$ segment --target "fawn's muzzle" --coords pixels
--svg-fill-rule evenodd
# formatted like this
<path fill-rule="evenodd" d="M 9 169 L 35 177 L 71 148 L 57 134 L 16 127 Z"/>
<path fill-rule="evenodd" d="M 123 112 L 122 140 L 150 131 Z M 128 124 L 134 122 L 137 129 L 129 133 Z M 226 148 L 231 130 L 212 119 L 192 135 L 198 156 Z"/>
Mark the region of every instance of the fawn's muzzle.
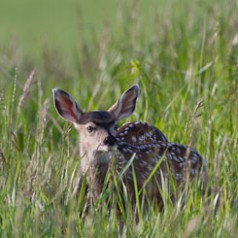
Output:
<path fill-rule="evenodd" d="M 113 136 L 111 135 L 105 138 L 103 144 L 104 142 L 104 145 L 112 146 L 115 145 L 116 141 L 116 138 Z"/>

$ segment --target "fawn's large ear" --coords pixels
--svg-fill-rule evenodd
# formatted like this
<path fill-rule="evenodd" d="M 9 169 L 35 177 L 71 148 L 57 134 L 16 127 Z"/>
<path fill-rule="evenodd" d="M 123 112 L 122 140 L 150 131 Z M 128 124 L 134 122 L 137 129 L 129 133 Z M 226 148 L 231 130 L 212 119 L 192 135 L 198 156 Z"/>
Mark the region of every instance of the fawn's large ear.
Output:
<path fill-rule="evenodd" d="M 71 96 L 61 89 L 55 88 L 52 90 L 53 94 L 54 104 L 57 112 L 58 112 L 60 116 L 64 118 L 64 119 L 73 123 L 78 123 L 83 112 L 80 110 L 75 101 Z"/>
<path fill-rule="evenodd" d="M 132 86 L 122 94 L 115 104 L 114 104 L 108 109 L 108 113 L 109 111 L 115 119 L 115 120 L 119 120 L 127 117 L 131 115 L 133 112 L 135 108 L 136 104 L 136 102 L 139 90 L 139 86 L 138 85 L 134 85 Z"/>

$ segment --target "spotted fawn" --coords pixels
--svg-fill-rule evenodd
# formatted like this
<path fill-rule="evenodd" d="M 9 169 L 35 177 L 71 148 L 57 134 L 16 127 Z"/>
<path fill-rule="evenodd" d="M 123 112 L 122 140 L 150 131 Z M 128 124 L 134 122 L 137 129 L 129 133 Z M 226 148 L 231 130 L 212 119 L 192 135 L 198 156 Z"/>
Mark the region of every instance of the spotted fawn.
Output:
<path fill-rule="evenodd" d="M 83 175 L 86 175 L 86 182 L 92 195 L 97 198 L 102 191 L 104 184 L 105 177 L 112 162 L 116 171 L 119 175 L 128 163 L 131 163 L 124 172 L 121 178 L 121 184 L 124 184 L 128 193 L 134 200 L 135 196 L 135 182 L 132 177 L 136 177 L 138 189 L 145 189 L 148 199 L 162 201 L 161 192 L 162 180 L 172 178 L 176 187 L 183 187 L 186 181 L 190 181 L 195 177 L 200 177 L 206 175 L 206 161 L 193 149 L 188 146 L 173 143 L 169 142 L 162 132 L 158 129 L 146 123 L 138 122 L 128 123 L 117 129 L 117 124 L 119 120 L 126 118 L 132 114 L 135 108 L 139 89 L 139 85 L 133 85 L 121 95 L 117 101 L 106 111 L 97 111 L 83 112 L 72 97 L 64 91 L 58 88 L 53 89 L 53 97 L 56 110 L 62 118 L 72 123 L 78 132 L 80 137 L 79 150 L 80 148 L 81 170 Z"/>

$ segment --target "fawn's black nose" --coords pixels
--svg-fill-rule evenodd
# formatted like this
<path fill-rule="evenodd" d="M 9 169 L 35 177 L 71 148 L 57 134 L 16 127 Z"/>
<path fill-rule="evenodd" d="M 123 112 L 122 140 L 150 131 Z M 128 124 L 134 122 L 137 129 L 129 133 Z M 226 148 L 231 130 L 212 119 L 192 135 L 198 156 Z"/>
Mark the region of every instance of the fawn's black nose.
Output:
<path fill-rule="evenodd" d="M 111 146 L 115 145 L 116 139 L 114 136 L 111 135 L 107 137 L 104 139 L 104 145 L 108 145 Z"/>

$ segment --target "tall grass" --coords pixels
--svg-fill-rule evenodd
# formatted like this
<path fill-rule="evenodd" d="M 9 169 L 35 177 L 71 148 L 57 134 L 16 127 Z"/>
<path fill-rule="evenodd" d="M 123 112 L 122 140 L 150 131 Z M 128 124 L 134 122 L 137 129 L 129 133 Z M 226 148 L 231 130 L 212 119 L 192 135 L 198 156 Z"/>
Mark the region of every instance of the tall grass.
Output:
<path fill-rule="evenodd" d="M 60 53 L 46 47 L 42 47 L 42 58 L 36 62 L 25 56 L 20 47 L 12 45 L 3 49 L 0 61 L 0 231 L 1 237 L 116 237 L 236 237 L 238 230 L 237 210 L 238 206 L 238 145 L 238 99 L 238 58 L 237 5 L 236 1 L 170 1 L 166 2 L 161 1 L 161 8 L 155 8 L 148 17 L 151 21 L 149 29 L 145 29 L 146 23 L 140 16 L 145 3 L 124 3 L 118 10 L 119 17 L 114 29 L 106 24 L 99 36 L 93 35 L 80 43 L 80 50 L 73 55 L 70 63 Z M 58 119 L 52 104 L 51 91 L 52 87 L 61 87 L 76 97 L 80 107 L 86 110 L 107 109 L 117 99 L 121 92 L 134 83 L 139 83 L 141 90 L 136 112 L 128 120 L 142 120 L 154 124 L 163 131 L 170 141 L 193 145 L 208 161 L 208 186 L 213 192 L 201 195 L 197 184 L 188 188 L 185 205 L 179 198 L 174 205 L 165 197 L 165 209 L 161 212 L 156 206 L 152 206 L 136 220 L 129 201 L 121 209 L 122 218 L 118 218 L 117 208 L 113 199 L 116 199 L 110 189 L 106 189 L 93 207 L 88 208 L 82 202 L 84 195 L 77 201 L 73 195 L 75 182 L 79 176 L 79 165 L 77 134 L 68 124 Z M 108 213 L 108 202 L 112 208 Z"/>

